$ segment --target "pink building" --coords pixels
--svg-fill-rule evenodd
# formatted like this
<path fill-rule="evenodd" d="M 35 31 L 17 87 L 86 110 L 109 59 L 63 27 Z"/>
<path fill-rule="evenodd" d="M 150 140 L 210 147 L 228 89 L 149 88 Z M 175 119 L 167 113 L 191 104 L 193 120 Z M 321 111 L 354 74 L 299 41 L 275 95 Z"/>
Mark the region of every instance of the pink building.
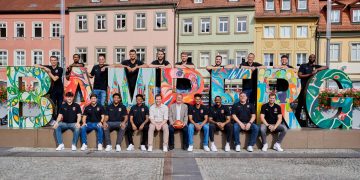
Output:
<path fill-rule="evenodd" d="M 174 63 L 175 41 L 175 12 L 176 2 L 171 0 L 80 0 L 76 0 L 69 8 L 69 29 L 70 33 L 69 46 L 69 50 L 70 54 L 79 53 L 82 61 L 90 67 L 97 63 L 97 56 L 100 54 L 105 54 L 108 64 L 119 63 L 124 60 L 129 58 L 127 53 L 131 49 L 136 49 L 138 54 L 138 59 L 150 64 L 156 57 L 156 53 L 158 49 L 164 49 L 166 53 L 166 58 L 172 64 Z"/>
<path fill-rule="evenodd" d="M 54 55 L 60 57 L 61 47 L 60 34 L 61 28 L 60 5 L 60 1 L 56 1 L 34 0 L 30 1 L 20 0 L 14 0 L 8 1 L 2 0 L 0 3 L 0 67 L 13 66 L 31 66 L 35 64 L 49 64 L 49 56 Z M 65 35 L 65 57 L 68 57 L 68 37 Z M 66 15 L 66 20 L 65 24 L 68 23 L 68 15 Z M 68 34 L 68 30 L 65 28 L 66 34 Z"/>

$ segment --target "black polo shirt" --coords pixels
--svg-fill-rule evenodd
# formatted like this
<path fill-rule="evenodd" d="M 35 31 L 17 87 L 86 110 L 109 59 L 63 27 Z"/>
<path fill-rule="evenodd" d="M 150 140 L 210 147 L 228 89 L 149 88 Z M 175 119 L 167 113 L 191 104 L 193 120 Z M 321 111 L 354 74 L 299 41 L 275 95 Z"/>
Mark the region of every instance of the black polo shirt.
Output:
<path fill-rule="evenodd" d="M 108 82 L 108 68 L 104 68 L 106 69 L 103 71 L 100 70 L 102 69 L 100 68 L 105 67 L 109 65 L 105 64 L 104 65 L 100 67 L 100 65 L 94 65 L 90 74 L 95 77 L 94 81 L 94 85 L 93 88 L 99 90 L 107 90 Z"/>
<path fill-rule="evenodd" d="M 322 66 L 314 64 L 307 63 L 300 65 L 299 72 L 300 72 L 304 75 L 312 74 L 313 70 L 317 69 L 322 67 Z M 306 88 L 305 87 L 308 81 L 311 77 L 312 76 L 305 78 L 301 78 L 301 84 L 302 88 Z"/>
<path fill-rule="evenodd" d="M 141 125 L 144 121 L 145 123 L 146 117 L 146 115 L 149 115 L 149 109 L 146 105 L 142 104 L 141 106 L 135 105 L 131 107 L 129 115 L 134 117 L 133 118 L 134 124 L 139 125 Z"/>
<path fill-rule="evenodd" d="M 205 115 L 208 115 L 209 114 L 208 109 L 206 106 L 202 105 L 201 105 L 199 109 L 195 107 L 197 106 L 195 104 L 194 106 L 190 106 L 189 110 L 188 111 L 188 115 L 192 115 L 192 117 L 193 121 L 197 123 L 202 122 L 205 120 Z"/>
<path fill-rule="evenodd" d="M 62 122 L 67 123 L 76 123 L 77 121 L 77 115 L 80 114 L 81 116 L 81 109 L 79 104 L 75 103 L 73 103 L 70 105 L 67 103 L 63 103 L 65 104 L 62 104 L 59 110 L 59 114 L 62 114 L 63 118 Z"/>
<path fill-rule="evenodd" d="M 243 89 L 254 89 L 255 91 L 257 84 L 257 69 L 253 70 L 255 71 L 252 71 L 251 79 L 243 79 Z M 242 64 L 241 62 L 240 69 L 243 66 L 254 67 L 258 67 L 263 65 L 257 62 L 253 62 L 251 65 L 247 62 L 243 62 Z"/>
<path fill-rule="evenodd" d="M 191 89 L 191 83 L 189 83 L 190 81 L 184 78 L 178 78 L 177 80 L 176 87 L 177 89 L 182 90 L 186 90 Z M 191 62 L 186 62 L 186 65 L 195 65 Z M 181 62 L 177 62 L 176 65 L 183 65 L 183 63 Z"/>
<path fill-rule="evenodd" d="M 156 87 L 160 87 L 161 85 L 161 70 L 162 69 L 158 68 L 156 70 Z M 155 65 L 162 65 L 166 66 L 170 64 L 167 60 L 163 60 L 161 64 L 159 60 L 155 60 L 150 64 Z"/>
<path fill-rule="evenodd" d="M 289 85 L 287 80 L 285 79 L 277 79 L 276 86 L 276 90 L 279 91 L 286 91 L 288 89 Z M 285 65 L 289 68 L 294 68 L 290 65 Z"/>
<path fill-rule="evenodd" d="M 224 122 L 226 121 L 226 117 L 231 115 L 230 114 L 229 108 L 223 105 L 220 106 L 220 107 L 217 105 L 213 105 L 215 106 L 212 106 L 210 111 L 209 116 L 210 117 L 214 120 L 212 121 L 219 122 Z"/>
<path fill-rule="evenodd" d="M 116 107 L 113 103 L 106 108 L 106 115 L 109 117 L 108 122 L 123 122 L 126 115 L 127 115 L 127 111 L 126 107 L 122 104 L 118 104 Z"/>
<path fill-rule="evenodd" d="M 56 81 L 53 81 L 51 77 L 51 85 L 49 90 L 49 94 L 56 93 L 62 94 L 64 91 L 64 87 L 62 79 L 63 72 L 63 68 L 62 68 L 58 66 L 54 69 L 53 68 L 51 65 L 44 66 L 50 69 L 52 74 L 59 77 Z"/>
<path fill-rule="evenodd" d="M 84 110 L 84 115 L 87 117 L 86 122 L 100 122 L 101 120 L 101 115 L 105 115 L 104 109 L 103 106 L 102 106 L 98 104 L 95 107 L 90 104 L 91 105 L 86 106 Z"/>
<path fill-rule="evenodd" d="M 256 113 L 255 110 L 254 105 L 253 105 L 249 103 L 241 104 L 239 101 L 238 103 L 234 104 L 232 108 L 232 114 L 235 114 L 240 121 L 244 123 L 248 123 L 250 121 L 251 117 L 251 115 Z"/>
<path fill-rule="evenodd" d="M 72 68 L 73 67 L 85 67 L 85 64 L 83 63 L 77 62 L 75 62 L 69 66 L 66 71 L 66 74 L 67 76 L 70 75 Z"/>
<path fill-rule="evenodd" d="M 138 75 L 139 69 L 134 70 L 136 71 L 131 72 L 130 73 L 126 67 L 125 70 L 125 71 L 128 82 L 130 94 L 131 99 L 132 98 L 134 93 L 135 88 Z M 132 64 L 131 60 L 126 60 L 121 62 L 122 65 L 128 66 L 132 68 L 133 68 L 137 66 L 135 65 L 140 66 L 144 64 L 143 62 L 139 60 L 135 60 L 134 64 L 133 62 Z"/>
<path fill-rule="evenodd" d="M 276 123 L 278 119 L 278 115 L 281 114 L 281 107 L 279 105 L 275 104 L 272 106 L 268 103 L 262 105 L 260 114 L 264 114 L 265 115 L 265 119 L 268 124 L 276 124 Z"/>

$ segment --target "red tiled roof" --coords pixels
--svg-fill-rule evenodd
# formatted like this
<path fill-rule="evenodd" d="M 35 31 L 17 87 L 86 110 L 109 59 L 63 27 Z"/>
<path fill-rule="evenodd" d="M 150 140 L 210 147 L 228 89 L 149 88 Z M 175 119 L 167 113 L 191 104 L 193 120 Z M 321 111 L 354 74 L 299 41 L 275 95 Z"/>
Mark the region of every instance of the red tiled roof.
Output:
<path fill-rule="evenodd" d="M 102 1 L 98 3 L 94 3 L 89 0 L 72 0 L 70 7 L 95 7 L 114 6 L 133 6 L 152 5 L 167 5 L 176 4 L 178 0 L 130 0 L 126 1 L 114 0 L 100 0 Z"/>
<path fill-rule="evenodd" d="M 255 18 L 271 18 L 275 17 L 282 18 L 292 18 L 296 17 L 307 18 L 305 17 L 315 18 L 319 17 L 319 0 L 308 0 L 308 8 L 306 11 L 298 10 L 297 7 L 297 0 L 291 0 L 291 10 L 289 11 L 281 11 L 281 0 L 274 0 L 275 6 L 274 5 L 275 10 L 273 11 L 265 11 L 264 2 L 266 0 L 255 0 Z"/>
<path fill-rule="evenodd" d="M 0 0 L 0 12 L 14 12 L 14 11 L 19 12 L 23 12 L 42 11 L 60 11 L 61 4 L 60 0 Z M 66 0 L 66 5 L 69 5 L 70 1 L 71 0 Z"/>
<path fill-rule="evenodd" d="M 360 24 L 353 24 L 351 21 L 351 16 L 350 12 L 351 10 L 351 6 L 355 5 L 358 2 L 360 2 L 360 0 L 337 0 L 332 2 L 334 8 L 334 4 L 339 4 L 339 5 L 341 12 L 341 23 L 339 24 L 332 24 L 331 27 L 331 31 L 334 32 L 347 32 L 360 31 Z M 326 21 L 327 7 L 326 9 L 327 4 L 326 0 L 320 0 L 320 7 L 319 5 L 320 16 L 318 30 L 320 32 L 325 32 L 326 30 Z"/>
<path fill-rule="evenodd" d="M 244 7 L 254 7 L 254 0 L 240 0 L 236 2 L 229 2 L 229 0 L 203 0 L 203 3 L 194 3 L 194 0 L 180 0 L 178 7 L 178 9 L 182 10 L 191 9 L 204 9 L 223 8 Z"/>

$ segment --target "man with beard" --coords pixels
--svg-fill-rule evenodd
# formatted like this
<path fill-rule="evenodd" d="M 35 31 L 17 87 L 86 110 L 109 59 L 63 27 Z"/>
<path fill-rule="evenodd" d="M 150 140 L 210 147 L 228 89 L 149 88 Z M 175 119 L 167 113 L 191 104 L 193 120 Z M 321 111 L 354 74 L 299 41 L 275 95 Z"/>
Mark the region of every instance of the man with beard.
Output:
<path fill-rule="evenodd" d="M 106 146 L 105 151 L 111 151 L 112 148 L 110 136 L 110 132 L 113 130 L 117 130 L 118 131 L 117 136 L 116 146 L 115 147 L 117 152 L 121 152 L 121 144 L 125 131 L 127 124 L 128 119 L 127 110 L 125 106 L 121 103 L 121 98 L 119 93 L 115 93 L 113 96 L 113 103 L 107 107 L 106 114 L 103 124 L 105 138 L 105 142 Z"/>
<path fill-rule="evenodd" d="M 154 60 L 149 67 L 156 68 L 156 94 L 160 94 L 161 92 L 161 69 L 164 68 L 170 68 L 172 67 L 170 63 L 165 59 L 165 52 L 162 50 L 158 50 L 157 55 L 157 60 Z"/>
<path fill-rule="evenodd" d="M 306 90 L 306 86 L 310 78 L 318 72 L 322 70 L 328 69 L 328 67 L 324 66 L 317 65 L 315 62 L 316 60 L 316 56 L 313 54 L 312 53 L 309 57 L 309 59 L 308 63 L 302 64 L 299 69 L 298 75 L 301 80 L 301 91 L 298 97 L 298 103 L 295 114 L 296 118 L 299 120 L 299 124 L 303 127 L 306 126 L 306 121 L 300 121 L 300 117 L 302 109 L 305 105 Z M 306 112 L 306 108 L 304 108 L 305 110 Z M 307 117 L 307 112 L 306 115 Z"/>

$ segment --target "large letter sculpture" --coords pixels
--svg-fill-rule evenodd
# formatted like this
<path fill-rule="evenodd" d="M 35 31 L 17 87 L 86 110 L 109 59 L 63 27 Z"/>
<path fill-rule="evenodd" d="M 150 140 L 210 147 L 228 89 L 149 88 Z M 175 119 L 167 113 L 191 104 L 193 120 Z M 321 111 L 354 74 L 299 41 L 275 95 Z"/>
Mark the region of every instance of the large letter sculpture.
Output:
<path fill-rule="evenodd" d="M 90 83 L 87 72 L 87 69 L 83 67 L 73 67 L 71 72 L 69 80 L 65 82 L 65 92 L 71 92 L 74 94 L 76 94 L 77 88 L 79 87 L 84 101 L 80 101 L 79 104 L 82 109 L 84 109 L 86 105 L 90 103 L 90 95 L 92 91 L 91 83 Z"/>
<path fill-rule="evenodd" d="M 224 81 L 225 79 L 229 80 L 240 79 L 250 79 L 252 71 L 249 69 L 241 68 L 243 69 L 226 69 L 222 68 L 222 69 L 213 70 L 211 74 L 211 98 L 212 96 L 211 102 L 214 103 L 214 100 L 216 96 L 221 96 L 222 98 L 222 104 L 227 105 L 232 105 L 235 103 L 239 102 L 239 95 L 236 91 L 231 91 L 225 92 L 224 87 L 225 83 Z"/>
<path fill-rule="evenodd" d="M 198 93 L 201 93 L 204 89 L 204 80 L 200 73 L 195 69 L 185 68 L 164 68 L 166 69 L 162 69 L 161 86 L 161 92 L 163 99 L 163 103 L 167 105 L 170 105 L 176 101 L 176 94 L 174 90 L 176 88 L 173 84 L 173 79 L 182 78 L 189 79 L 191 83 L 191 90 L 187 93 L 183 93 L 184 104 L 185 103 L 193 104 L 193 96 Z"/>
<path fill-rule="evenodd" d="M 136 83 L 133 99 L 131 99 L 128 86 L 128 80 L 127 80 L 124 68 L 109 68 L 108 75 L 108 84 L 110 91 L 109 98 L 110 96 L 110 102 L 112 102 L 112 95 L 115 93 L 120 93 L 122 98 L 122 103 L 128 108 L 136 104 L 136 94 L 145 94 L 145 105 L 152 105 L 155 101 L 155 78 L 156 74 L 155 72 L 155 68 L 140 68 L 138 73 L 138 77 Z"/>
<path fill-rule="evenodd" d="M 283 116 L 288 127 L 291 128 L 301 128 L 290 105 L 290 103 L 294 101 L 299 95 L 301 89 L 301 85 L 300 81 L 297 77 L 297 71 L 294 69 L 274 69 L 258 69 L 257 98 L 257 117 L 259 117 L 261 108 L 263 104 L 268 102 L 268 96 L 270 92 L 269 80 L 276 79 L 283 79 L 287 81 L 289 85 L 287 91 L 276 91 L 277 98 L 277 102 L 281 107 Z"/>
<path fill-rule="evenodd" d="M 319 108 L 318 95 L 319 97 L 320 89 L 321 85 L 327 80 L 334 80 L 341 89 L 346 88 L 344 89 L 352 88 L 352 83 L 349 77 L 341 70 L 332 69 L 330 70 L 325 70 L 321 71 L 312 77 L 309 82 L 307 86 L 306 101 L 306 107 L 310 118 L 317 126 L 321 128 L 331 129 L 338 128 L 341 124 L 343 129 L 350 129 L 352 125 L 352 109 L 353 99 L 348 97 L 341 98 L 335 97 L 331 98 L 331 106 L 339 109 L 340 111 L 334 117 L 328 118 L 324 117 L 322 113 Z"/>
<path fill-rule="evenodd" d="M 15 128 L 37 128 L 42 126 L 48 123 L 52 116 L 53 112 L 53 105 L 51 101 L 47 98 L 42 96 L 46 94 L 50 87 L 51 83 L 49 75 L 44 71 L 39 68 L 31 67 L 7 67 L 7 78 L 8 112 L 8 127 Z M 40 114 L 34 117 L 25 117 L 20 115 L 20 110 L 19 106 L 21 102 L 30 103 L 30 102 L 38 104 L 40 108 Z M 20 90 L 19 83 L 19 77 L 32 77 L 36 78 L 39 82 L 38 88 L 33 91 L 25 92 Z"/>

